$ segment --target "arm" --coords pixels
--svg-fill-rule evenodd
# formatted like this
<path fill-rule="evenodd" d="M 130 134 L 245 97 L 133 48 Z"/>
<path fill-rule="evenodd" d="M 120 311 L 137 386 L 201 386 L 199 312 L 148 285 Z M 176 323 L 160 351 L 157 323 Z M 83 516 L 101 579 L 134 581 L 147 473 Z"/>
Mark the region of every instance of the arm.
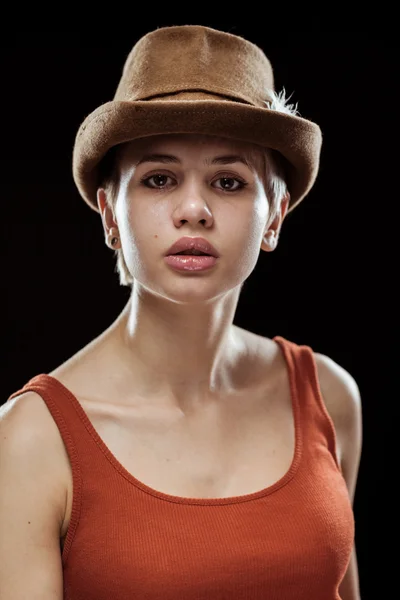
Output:
<path fill-rule="evenodd" d="M 60 478 L 58 474 L 55 447 L 55 425 L 46 406 L 40 396 L 32 392 L 27 392 L 0 407 L 0 600 L 63 600 L 63 584 L 60 542 L 60 529 L 63 518 L 64 500 Z"/>
<path fill-rule="evenodd" d="M 344 479 L 347 485 L 350 500 L 353 507 L 362 449 L 362 404 L 359 389 L 353 377 L 344 369 L 327 356 L 315 353 L 320 387 L 325 403 L 335 425 L 336 434 L 341 453 L 340 462 Z M 354 545 L 347 571 L 339 587 L 340 600 L 360 600 L 359 579 L 356 549 Z"/>

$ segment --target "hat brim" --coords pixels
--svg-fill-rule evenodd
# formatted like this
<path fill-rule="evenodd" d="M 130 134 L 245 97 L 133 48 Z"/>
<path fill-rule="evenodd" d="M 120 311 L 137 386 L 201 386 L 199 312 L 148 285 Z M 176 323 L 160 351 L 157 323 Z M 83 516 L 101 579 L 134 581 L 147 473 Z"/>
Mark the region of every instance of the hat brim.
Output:
<path fill-rule="evenodd" d="M 294 209 L 310 190 L 314 183 L 318 172 L 322 139 L 321 130 L 317 124 L 297 116 L 227 100 L 216 101 L 212 100 L 182 101 L 158 100 L 156 101 L 112 101 L 102 105 L 88 116 L 78 130 L 73 153 L 73 177 L 81 195 L 91 208 L 98 211 L 96 195 L 99 184 L 99 164 L 110 148 L 118 144 L 145 137 L 162 134 L 187 133 L 208 134 L 252 143 L 271 148 L 281 153 L 288 161 L 287 182 L 291 198 L 289 212 Z"/>

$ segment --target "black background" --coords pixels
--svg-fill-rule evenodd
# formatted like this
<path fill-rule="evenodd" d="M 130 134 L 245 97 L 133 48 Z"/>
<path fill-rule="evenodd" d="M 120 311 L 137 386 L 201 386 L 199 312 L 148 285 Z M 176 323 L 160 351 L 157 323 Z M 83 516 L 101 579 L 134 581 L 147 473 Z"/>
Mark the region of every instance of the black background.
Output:
<path fill-rule="evenodd" d="M 396 496 L 397 454 L 394 445 L 398 395 L 395 379 L 397 374 L 397 314 L 394 297 L 398 276 L 396 218 L 398 191 L 396 176 L 398 85 L 397 49 L 391 36 L 374 31 L 314 31 L 283 35 L 267 33 L 264 26 L 230 24 L 195 20 L 200 24 L 242 35 L 262 47 L 274 66 L 276 90 L 285 89 L 299 105 L 300 115 L 318 123 L 324 135 L 319 178 L 308 196 L 284 223 L 275 253 L 261 253 L 257 267 L 245 284 L 235 318 L 236 324 L 269 337 L 280 335 L 331 357 L 355 376 L 363 401 L 363 449 L 355 501 L 356 541 L 362 598 L 390 598 L 395 589 L 397 545 L 388 543 L 396 524 Z M 100 218 L 79 196 L 72 179 L 71 158 L 75 134 L 82 120 L 97 106 L 112 99 L 126 57 L 135 41 L 144 33 L 159 26 L 187 23 L 154 21 L 144 26 L 132 26 L 130 33 L 84 36 L 52 31 L 36 36 L 16 33 L 8 45 L 1 46 L 2 96 L 1 190 L 2 198 L 2 297 L 6 299 L 2 328 L 2 401 L 37 373 L 51 371 L 108 327 L 125 305 L 130 290 L 119 286 L 112 252 L 105 246 Z"/>

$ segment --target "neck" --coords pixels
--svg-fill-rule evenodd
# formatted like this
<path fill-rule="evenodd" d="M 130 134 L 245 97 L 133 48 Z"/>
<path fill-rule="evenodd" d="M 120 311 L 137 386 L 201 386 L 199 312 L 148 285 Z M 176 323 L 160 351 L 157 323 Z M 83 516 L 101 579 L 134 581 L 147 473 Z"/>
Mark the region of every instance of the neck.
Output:
<path fill-rule="evenodd" d="M 135 392 L 139 394 L 155 396 L 159 395 L 176 405 L 193 404 L 212 398 L 231 389 L 233 367 L 243 353 L 243 342 L 240 336 L 240 329 L 232 324 L 240 291 L 239 287 L 223 297 L 206 303 L 179 304 L 151 294 L 135 285 L 130 299 L 112 328 L 114 341 L 118 344 L 116 350 L 121 358 L 120 363 L 127 377 L 134 380 Z"/>

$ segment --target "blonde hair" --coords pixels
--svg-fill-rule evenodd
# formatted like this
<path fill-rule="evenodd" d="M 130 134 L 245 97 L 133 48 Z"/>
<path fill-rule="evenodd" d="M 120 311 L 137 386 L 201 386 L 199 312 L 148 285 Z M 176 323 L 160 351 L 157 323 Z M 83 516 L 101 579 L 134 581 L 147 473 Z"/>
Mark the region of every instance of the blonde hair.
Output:
<path fill-rule="evenodd" d="M 263 164 L 264 182 L 266 193 L 270 207 L 269 222 L 273 221 L 279 210 L 281 202 L 288 191 L 285 177 L 284 160 L 278 151 L 268 148 L 264 148 L 264 159 Z M 105 191 L 107 204 L 113 211 L 118 194 L 119 182 L 118 163 L 117 159 L 119 151 L 126 144 L 121 144 L 110 149 L 100 165 L 100 185 Z M 284 87 L 279 94 L 271 90 L 267 91 L 266 105 L 269 110 L 273 110 L 294 116 L 298 115 L 297 105 L 287 104 L 291 97 L 287 98 Z M 122 249 L 115 249 L 116 263 L 114 271 L 118 273 L 120 285 L 132 287 L 134 280 L 126 264 Z"/>

